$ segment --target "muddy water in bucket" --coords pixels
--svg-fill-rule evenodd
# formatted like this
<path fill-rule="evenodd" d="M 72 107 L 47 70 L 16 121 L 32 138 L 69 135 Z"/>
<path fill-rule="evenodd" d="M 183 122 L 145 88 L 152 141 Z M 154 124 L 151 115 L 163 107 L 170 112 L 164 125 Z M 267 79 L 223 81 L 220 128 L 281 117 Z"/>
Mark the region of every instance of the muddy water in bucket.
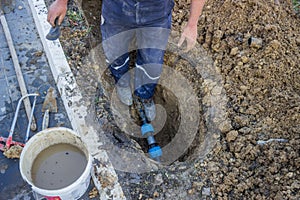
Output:
<path fill-rule="evenodd" d="M 40 152 L 35 160 L 34 160 L 31 171 L 33 182 L 37 187 L 49 190 L 53 190 L 63 188 L 71 184 L 75 181 L 81 176 L 85 169 L 87 164 L 87 160 L 85 154 L 78 148 L 73 145 L 69 144 L 62 143 L 60 144 L 56 144 L 49 147 Z"/>
<path fill-rule="evenodd" d="M 34 135 L 26 144 L 20 156 L 20 170 L 22 177 L 31 187 L 34 193 L 38 194 L 38 197 L 59 197 L 63 200 L 78 200 L 85 193 L 90 183 L 92 166 L 92 158 L 85 143 L 77 133 L 70 129 L 62 127 L 58 127 L 54 128 L 48 128 Z"/>

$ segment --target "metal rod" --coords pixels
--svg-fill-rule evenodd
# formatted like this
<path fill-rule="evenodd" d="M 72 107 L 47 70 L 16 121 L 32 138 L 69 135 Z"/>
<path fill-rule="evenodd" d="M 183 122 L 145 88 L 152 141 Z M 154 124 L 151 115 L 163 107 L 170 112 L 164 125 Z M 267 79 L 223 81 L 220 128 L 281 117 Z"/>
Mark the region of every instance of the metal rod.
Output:
<path fill-rule="evenodd" d="M 22 97 L 21 98 L 18 103 L 14 118 L 12 123 L 8 138 L 6 139 L 6 143 L 5 147 L 8 149 L 10 148 L 11 144 L 15 143 L 14 142 L 12 139 L 12 137 L 14 130 L 18 115 L 18 114 L 20 107 L 21 103 L 26 97 L 33 96 L 38 96 L 38 94 L 28 94 Z"/>

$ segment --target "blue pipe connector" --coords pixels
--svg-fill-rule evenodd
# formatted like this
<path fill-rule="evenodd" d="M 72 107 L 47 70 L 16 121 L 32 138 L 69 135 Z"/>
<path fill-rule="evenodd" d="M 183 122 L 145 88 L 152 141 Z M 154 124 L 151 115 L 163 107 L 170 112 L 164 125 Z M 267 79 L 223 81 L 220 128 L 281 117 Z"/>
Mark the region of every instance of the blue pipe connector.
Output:
<path fill-rule="evenodd" d="M 148 151 L 149 154 L 151 158 L 155 160 L 159 159 L 162 155 L 162 148 L 161 150 L 160 146 L 153 146 L 155 147 L 151 147 Z"/>
<path fill-rule="evenodd" d="M 153 126 L 149 123 L 148 124 L 143 110 L 144 109 L 139 109 L 139 113 L 142 120 L 143 124 L 141 127 L 141 132 L 142 136 L 147 138 L 148 148 L 148 153 L 151 159 L 156 160 L 154 161 L 160 162 L 160 158 L 162 155 L 162 150 L 160 146 L 156 143 L 154 136 L 154 130 Z"/>
<path fill-rule="evenodd" d="M 160 162 L 160 158 L 162 155 L 162 150 L 161 148 L 156 142 L 153 135 L 154 133 L 154 129 L 152 125 L 147 123 L 146 123 L 141 126 L 141 130 L 142 136 L 147 136 L 148 148 L 149 146 L 148 153 L 149 155 L 152 159 L 157 161 Z"/>
<path fill-rule="evenodd" d="M 148 133 L 154 133 L 154 129 L 152 125 L 147 123 L 146 123 L 141 126 L 141 130 L 142 136 L 146 135 Z"/>

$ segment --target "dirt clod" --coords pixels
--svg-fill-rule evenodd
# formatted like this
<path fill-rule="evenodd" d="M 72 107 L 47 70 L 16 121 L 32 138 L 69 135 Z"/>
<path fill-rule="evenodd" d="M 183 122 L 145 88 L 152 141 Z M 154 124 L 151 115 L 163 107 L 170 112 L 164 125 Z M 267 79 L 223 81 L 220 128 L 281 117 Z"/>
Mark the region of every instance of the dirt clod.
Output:
<path fill-rule="evenodd" d="M 236 131 L 231 131 L 226 134 L 226 138 L 227 142 L 229 142 L 233 141 L 237 138 L 238 134 L 238 132 Z"/>
<path fill-rule="evenodd" d="M 91 199 L 97 197 L 99 195 L 98 191 L 96 187 L 95 187 L 90 191 L 89 192 L 89 198 Z"/>
<path fill-rule="evenodd" d="M 5 150 L 3 154 L 5 156 L 8 158 L 14 159 L 15 158 L 20 158 L 21 153 L 23 149 L 24 148 L 18 145 L 14 145 L 12 146 L 8 149 Z"/>

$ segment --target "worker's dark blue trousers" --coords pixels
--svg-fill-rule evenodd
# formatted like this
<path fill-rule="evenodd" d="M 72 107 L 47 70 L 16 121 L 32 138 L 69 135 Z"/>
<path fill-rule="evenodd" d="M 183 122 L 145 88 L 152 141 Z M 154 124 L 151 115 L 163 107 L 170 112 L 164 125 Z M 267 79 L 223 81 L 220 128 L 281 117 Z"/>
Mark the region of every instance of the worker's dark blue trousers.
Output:
<path fill-rule="evenodd" d="M 129 52 L 133 50 L 137 50 L 137 57 L 135 62 L 134 89 L 134 93 L 141 98 L 146 99 L 153 97 L 155 87 L 159 79 L 162 70 L 163 58 L 169 35 L 171 26 L 171 12 L 174 5 L 173 0 L 103 0 L 102 6 L 101 27 L 103 46 L 108 65 L 117 84 L 121 86 L 130 86 L 129 57 Z"/>

